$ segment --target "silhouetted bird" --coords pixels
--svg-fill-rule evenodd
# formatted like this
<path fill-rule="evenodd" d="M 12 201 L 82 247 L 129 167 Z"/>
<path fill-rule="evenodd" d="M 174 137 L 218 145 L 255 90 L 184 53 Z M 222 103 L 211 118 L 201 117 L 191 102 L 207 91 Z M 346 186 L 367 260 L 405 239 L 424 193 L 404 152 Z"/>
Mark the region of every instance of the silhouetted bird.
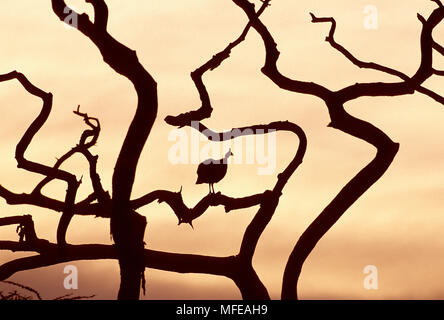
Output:
<path fill-rule="evenodd" d="M 226 175 L 227 169 L 227 161 L 229 157 L 233 155 L 230 149 L 226 154 L 224 158 L 219 160 L 208 159 L 203 162 L 199 164 L 197 171 L 198 178 L 195 184 L 209 183 L 209 193 L 215 193 L 213 184 L 219 182 Z"/>

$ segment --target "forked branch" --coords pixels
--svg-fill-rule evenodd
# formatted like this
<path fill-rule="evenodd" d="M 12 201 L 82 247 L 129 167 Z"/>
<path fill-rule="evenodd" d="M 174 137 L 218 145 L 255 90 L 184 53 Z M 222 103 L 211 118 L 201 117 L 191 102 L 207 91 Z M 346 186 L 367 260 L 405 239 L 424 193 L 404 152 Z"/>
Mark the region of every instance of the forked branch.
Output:
<path fill-rule="evenodd" d="M 8 81 L 14 79 L 18 80 L 25 90 L 29 92 L 30 94 L 40 98 L 43 102 L 41 112 L 31 124 L 17 145 L 15 155 L 18 164 L 18 168 L 22 168 L 28 171 L 40 174 L 52 179 L 58 179 L 66 182 L 68 186 L 64 203 L 63 213 L 58 226 L 57 233 L 57 242 L 61 245 L 66 244 L 66 231 L 73 215 L 74 205 L 77 191 L 79 183 L 74 175 L 68 172 L 32 161 L 26 159 L 24 155 L 34 136 L 41 128 L 47 120 L 52 108 L 52 93 L 47 93 L 33 85 L 23 74 L 13 71 L 11 73 L 0 75 L 0 82 Z"/>
<path fill-rule="evenodd" d="M 200 121 L 210 117 L 213 109 L 210 101 L 210 97 L 202 78 L 207 71 L 212 71 L 221 65 L 226 59 L 230 57 L 231 51 L 237 46 L 244 41 L 251 27 L 251 23 L 248 23 L 239 37 L 228 45 L 225 49 L 214 55 L 211 59 L 191 73 L 191 77 L 197 89 L 202 103 L 199 109 L 183 113 L 176 116 L 168 116 L 164 119 L 169 125 L 180 127 L 188 126 L 192 121 Z M 255 15 L 260 16 L 270 4 L 270 0 L 264 0 L 262 5 Z"/>

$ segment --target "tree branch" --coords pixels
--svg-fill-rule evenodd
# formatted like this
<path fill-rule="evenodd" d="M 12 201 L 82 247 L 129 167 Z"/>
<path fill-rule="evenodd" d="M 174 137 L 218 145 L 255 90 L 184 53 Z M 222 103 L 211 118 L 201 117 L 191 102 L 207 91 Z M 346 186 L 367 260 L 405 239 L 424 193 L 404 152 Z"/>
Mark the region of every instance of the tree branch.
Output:
<path fill-rule="evenodd" d="M 316 17 L 313 13 L 310 13 L 313 23 L 331 23 L 331 28 L 328 35 L 325 40 L 335 49 L 341 53 L 349 60 L 355 65 L 360 68 L 364 68 L 371 69 L 383 72 L 400 78 L 408 81 L 409 77 L 403 73 L 397 70 L 372 62 L 364 62 L 358 59 L 353 55 L 346 49 L 341 45 L 336 42 L 334 37 L 336 28 L 336 20 L 332 17 L 324 17 L 320 18 Z"/>
<path fill-rule="evenodd" d="M 11 225 L 16 224 L 20 225 L 17 228 L 17 232 L 20 238 L 20 243 L 26 242 L 29 243 L 34 243 L 37 239 L 36 235 L 33 221 L 31 215 L 26 215 L 24 216 L 16 216 L 12 217 L 0 218 L 0 226 Z"/>
<path fill-rule="evenodd" d="M 92 147 L 96 144 L 100 133 L 100 121 L 96 118 L 87 116 L 88 114 L 80 112 L 80 106 L 78 106 L 77 110 L 73 113 L 83 118 L 84 122 L 91 128 L 84 130 L 80 138 L 79 144 L 70 150 L 57 160 L 53 168 L 59 169 L 61 165 L 73 156 L 78 153 L 82 154 L 88 162 L 90 177 L 95 197 L 93 200 L 97 199 L 102 205 L 109 205 L 110 197 L 108 193 L 103 188 L 99 174 L 97 172 L 97 164 L 98 156 L 93 156 L 89 150 Z M 51 177 L 46 177 L 36 186 L 32 192 L 32 194 L 40 194 L 43 188 L 54 179 Z"/>
<path fill-rule="evenodd" d="M 178 224 L 187 223 L 192 226 L 192 222 L 203 214 L 211 206 L 217 206 L 221 205 L 225 207 L 225 211 L 229 212 L 233 210 L 251 207 L 259 204 L 263 201 L 264 194 L 258 194 L 241 198 L 237 198 L 229 197 L 220 193 L 210 193 L 203 198 L 192 208 L 188 208 L 183 201 L 181 190 L 178 193 L 174 192 L 162 190 L 156 190 L 140 198 L 131 201 L 131 206 L 135 210 L 157 200 L 160 204 L 164 202 L 168 204 L 174 212 L 178 218 Z"/>
<path fill-rule="evenodd" d="M 277 45 L 273 38 L 265 26 L 255 14 L 254 5 L 248 1 L 244 0 L 233 0 L 234 3 L 244 10 L 248 17 L 250 22 L 262 38 L 264 42 L 266 53 L 266 58 L 264 67 L 262 68 L 262 72 L 268 77 L 277 85 L 283 89 L 295 92 L 316 96 L 322 99 L 330 97 L 331 91 L 320 85 L 312 82 L 308 82 L 290 79 L 279 72 L 277 65 L 277 60 L 279 59 L 280 53 L 277 48 Z"/>
<path fill-rule="evenodd" d="M 67 245 L 63 253 L 58 250 L 56 245 L 48 242 L 46 243 L 45 247 L 33 248 L 23 243 L 6 241 L 0 241 L 0 250 L 5 250 L 31 252 L 36 251 L 42 254 L 29 257 L 17 259 L 6 263 L 0 266 L 0 281 L 6 280 L 16 273 L 22 271 L 35 269 L 72 261 L 89 260 L 118 259 L 118 255 L 115 246 L 95 244 L 73 245 Z M 182 273 L 199 273 L 223 276 L 230 278 L 234 278 L 233 269 L 234 261 L 234 257 L 230 256 L 226 257 L 216 257 L 186 254 L 170 253 L 145 249 L 143 258 L 145 267 L 161 270 Z"/>
<path fill-rule="evenodd" d="M 35 135 L 41 128 L 47 120 L 52 108 L 52 94 L 43 91 L 32 84 L 23 74 L 13 71 L 11 73 L 0 75 L 0 82 L 8 81 L 13 79 L 17 79 L 26 91 L 35 96 L 40 98 L 43 102 L 42 110 L 29 127 L 22 138 L 17 145 L 15 156 L 18 164 L 18 168 L 22 168 L 28 171 L 38 173 L 53 178 L 65 181 L 68 185 L 64 204 L 63 213 L 58 226 L 57 233 L 57 242 L 61 245 L 66 244 L 66 231 L 73 215 L 74 204 L 77 191 L 79 184 L 75 176 L 65 171 L 27 160 L 24 155 L 25 152 Z"/>
<path fill-rule="evenodd" d="M 31 292 L 36 296 L 38 300 L 42 300 L 41 296 L 40 296 L 39 292 L 27 286 L 22 285 L 11 281 L 0 281 L 2 282 L 6 284 L 7 284 L 24 289 Z"/>
<path fill-rule="evenodd" d="M 344 102 L 365 96 L 394 96 L 407 94 L 411 94 L 416 90 L 423 93 L 428 92 L 427 90 L 419 90 L 424 81 L 433 75 L 433 48 L 436 47 L 435 43 L 432 37 L 432 33 L 434 29 L 444 18 L 444 7 L 440 6 L 432 12 L 428 19 L 426 19 L 419 15 L 418 17 L 422 23 L 421 42 L 421 60 L 419 68 L 413 76 L 404 82 L 398 83 L 358 83 L 343 89 L 338 92 L 341 96 Z"/>
<path fill-rule="evenodd" d="M 297 243 L 288 261 L 284 275 L 282 293 L 282 299 L 297 299 L 297 284 L 303 263 L 319 241 L 353 203 L 384 174 L 390 165 L 399 148 L 398 144 L 393 142 L 384 132 L 369 123 L 354 117 L 347 113 L 343 105 L 351 96 L 356 95 L 361 90 L 360 86 L 350 88 L 350 92 L 342 90 L 337 92 L 333 92 L 317 85 L 310 85 L 304 82 L 288 79 L 279 72 L 276 65 L 279 54 L 276 48 L 276 43 L 267 28 L 253 13 L 253 5 L 247 0 L 233 0 L 247 15 L 253 27 L 259 34 L 263 40 L 266 52 L 265 67 L 261 70 L 280 88 L 299 93 L 307 93 L 322 98 L 326 103 L 331 119 L 329 126 L 337 129 L 369 143 L 377 148 L 377 155 L 367 166 L 360 171 L 356 177 L 349 182 L 303 234 Z M 374 84 L 368 84 L 379 95 L 392 94 L 396 91 L 392 87 L 400 84 L 389 84 L 377 85 L 373 88 Z M 331 35 L 334 31 L 334 25 L 332 24 Z M 323 21 L 333 21 L 325 18 Z"/>
<path fill-rule="evenodd" d="M 231 51 L 238 45 L 244 41 L 251 27 L 249 22 L 238 38 L 232 42 L 223 50 L 215 55 L 203 65 L 191 73 L 191 77 L 198 91 L 202 105 L 199 109 L 180 114 L 176 116 L 166 116 L 165 121 L 172 126 L 183 127 L 188 125 L 193 121 L 200 121 L 210 117 L 213 109 L 211 105 L 210 98 L 202 79 L 203 75 L 208 71 L 213 70 L 220 66 L 226 59 L 230 57 Z M 270 0 L 265 0 L 256 14 L 259 17 L 270 4 Z"/>
<path fill-rule="evenodd" d="M 443 5 L 441 1 L 439 0 L 431 0 L 431 1 L 436 3 L 438 6 L 439 7 L 443 7 Z"/>
<path fill-rule="evenodd" d="M 86 3 L 91 3 L 94 8 L 94 13 L 95 19 L 94 24 L 97 29 L 97 30 L 101 30 L 106 31 L 107 27 L 108 17 L 108 8 L 104 0 L 85 0 Z"/>
<path fill-rule="evenodd" d="M 341 45 L 336 42 L 334 36 L 336 28 L 336 20 L 332 17 L 318 18 L 312 13 L 310 13 L 313 23 L 325 23 L 323 22 L 331 23 L 331 26 L 328 37 L 326 37 L 326 41 L 335 49 L 345 56 L 349 61 L 360 68 L 372 69 L 378 71 L 383 72 L 387 74 L 395 76 L 405 81 L 410 81 L 410 77 L 402 72 L 373 62 L 365 62 L 358 59 L 345 48 Z M 420 85 L 415 90 L 427 96 L 444 105 L 444 97 L 443 97 L 428 89 Z"/>
<path fill-rule="evenodd" d="M 45 267 L 65 262 L 84 260 L 115 259 L 119 257 L 118 251 L 115 246 L 94 244 L 76 245 L 66 245 L 62 253 L 55 244 L 37 238 L 34 240 L 27 237 L 18 242 L 8 241 L 0 241 L 0 250 L 9 250 L 15 252 L 36 252 L 40 254 L 24 258 L 20 258 L 6 263 L 0 266 L 0 281 L 6 280 L 17 272 Z M 144 267 L 180 273 L 200 273 L 225 276 L 233 280 L 239 288 L 243 294 L 248 294 L 248 287 L 249 282 L 239 278 L 238 267 L 236 258 L 232 256 L 222 257 L 216 257 L 186 254 L 169 253 L 144 249 L 141 257 L 144 263 Z M 26 224 L 33 228 L 32 219 L 29 215 L 21 217 L 12 217 L 0 219 L 0 226 L 12 224 Z M 254 279 L 255 273 L 251 269 L 247 276 Z"/>
<path fill-rule="evenodd" d="M 18 194 L 12 192 L 0 185 L 0 197 L 4 198 L 9 205 L 31 205 L 52 210 L 56 212 L 62 212 L 64 207 L 64 202 L 51 198 L 41 194 L 28 194 L 24 193 Z M 95 200 L 95 194 L 89 196 L 85 199 L 74 205 L 73 214 L 87 216 L 93 216 L 105 218 L 110 218 L 110 205 L 104 206 L 103 205 L 91 202 Z"/>
<path fill-rule="evenodd" d="M 136 52 L 123 45 L 115 39 L 107 32 L 106 27 L 108 16 L 108 9 L 105 1 L 101 0 L 86 1 L 93 5 L 95 12 L 95 20 L 93 24 L 86 14 L 79 15 L 77 28 L 95 44 L 100 51 L 104 60 L 113 70 L 127 78 L 134 86 L 138 99 L 136 111 L 128 130 L 115 165 L 112 182 L 111 233 L 119 251 L 119 261 L 121 272 L 121 284 L 118 297 L 122 299 L 138 299 L 142 282 L 143 268 L 140 256 L 144 246 L 143 238 L 146 226 L 146 219 L 130 209 L 130 199 L 135 178 L 136 170 L 141 153 L 150 133 L 157 115 L 158 104 L 157 89 L 157 84 L 153 78 L 139 62 Z M 67 7 L 64 0 L 52 0 L 52 9 L 61 21 L 65 21 L 67 16 L 65 9 Z"/>

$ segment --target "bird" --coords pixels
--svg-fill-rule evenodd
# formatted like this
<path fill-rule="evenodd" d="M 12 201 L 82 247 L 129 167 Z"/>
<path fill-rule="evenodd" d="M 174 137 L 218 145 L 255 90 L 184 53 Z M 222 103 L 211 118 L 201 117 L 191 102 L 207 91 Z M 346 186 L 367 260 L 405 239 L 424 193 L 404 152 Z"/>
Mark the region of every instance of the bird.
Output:
<path fill-rule="evenodd" d="M 197 171 L 198 178 L 197 179 L 196 184 L 209 183 L 209 194 L 214 193 L 214 183 L 216 183 L 223 179 L 227 172 L 227 161 L 230 156 L 234 156 L 230 148 L 224 158 L 219 160 L 208 159 L 199 164 Z"/>

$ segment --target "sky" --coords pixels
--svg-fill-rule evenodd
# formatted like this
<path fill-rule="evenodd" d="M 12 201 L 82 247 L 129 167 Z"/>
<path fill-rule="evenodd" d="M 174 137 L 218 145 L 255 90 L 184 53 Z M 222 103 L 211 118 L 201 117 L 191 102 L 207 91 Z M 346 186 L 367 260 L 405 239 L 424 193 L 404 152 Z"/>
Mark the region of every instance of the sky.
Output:
<path fill-rule="evenodd" d="M 319 243 L 304 265 L 299 284 L 300 299 L 444 299 L 443 276 L 444 258 L 441 254 L 444 243 L 442 235 L 444 200 L 443 165 L 444 108 L 426 96 L 415 94 L 399 97 L 360 98 L 346 104 L 346 109 L 353 115 L 377 125 L 402 147 L 385 175 L 349 209 Z M 282 120 L 293 121 L 303 128 L 308 138 L 308 148 L 303 162 L 285 188 L 275 215 L 260 240 L 254 259 L 254 266 L 274 300 L 279 298 L 286 261 L 299 236 L 350 179 L 374 157 L 374 149 L 363 142 L 327 126 L 329 120 L 326 107 L 318 98 L 282 91 L 259 71 L 265 61 L 262 40 L 251 30 L 246 39 L 219 68 L 203 76 L 214 107 L 213 115 L 203 123 L 215 130 Z M 50 1 L 2 0 L 0 14 L 1 27 L 0 74 L 16 70 L 25 74 L 37 86 L 54 94 L 53 110 L 46 124 L 36 136 L 27 152 L 28 158 L 49 165 L 77 143 L 85 124 L 71 112 L 80 105 L 82 111 L 100 118 L 102 129 L 98 144 L 91 151 L 99 156 L 98 169 L 106 189 L 110 190 L 114 165 L 136 105 L 136 96 L 131 84 L 108 67 L 93 44 L 75 29 L 66 28 L 52 12 Z M 162 119 L 200 107 L 199 97 L 189 74 L 240 35 L 247 21 L 243 12 L 229 0 L 139 1 L 107 0 L 110 13 L 108 30 L 115 38 L 136 51 L 141 62 L 158 83 L 159 103 L 158 116 L 139 162 L 133 193 L 134 198 L 158 189 L 177 191 L 182 187 L 185 202 L 191 207 L 207 194 L 208 186 L 195 184 L 197 163 L 173 164 L 169 155 L 176 142 L 170 140 L 177 132 Z M 418 69 L 420 59 L 419 40 L 421 25 L 416 16 L 418 12 L 427 17 L 436 5 L 431 1 L 371 0 L 306 1 L 274 0 L 262 17 L 276 41 L 281 54 L 278 66 L 283 74 L 296 79 L 317 82 L 335 91 L 356 82 L 398 80 L 384 74 L 355 67 L 324 41 L 329 29 L 328 24 L 311 24 L 309 11 L 321 16 L 334 16 L 337 22 L 336 40 L 362 60 L 378 62 L 411 75 Z M 237 253 L 244 231 L 258 208 L 251 208 L 225 213 L 222 207 L 212 208 L 194 222 L 194 230 L 186 225 L 177 226 L 177 218 L 167 205 L 154 203 L 138 211 L 149 219 L 145 239 L 149 249 L 222 256 Z M 119 284 L 118 261 L 75 262 L 19 273 L 9 279 L 33 287 L 48 299 L 68 293 L 93 295 L 98 299 L 115 299 Z M 16 168 L 14 149 L 24 131 L 40 110 L 41 102 L 13 81 L 0 84 L 0 184 L 15 192 L 30 192 L 42 177 Z M 241 299 L 240 293 L 231 280 L 209 275 L 185 275 L 147 269 L 147 299 Z M 259 162 L 229 164 L 227 176 L 214 188 L 224 194 L 237 197 L 258 193 L 273 187 L 277 176 L 291 160 L 298 145 L 297 137 L 280 132 L 276 136 L 276 169 L 273 174 L 258 175 Z M 92 243 L 111 244 L 108 220 L 85 217 L 74 217 L 66 237 L 71 244 Z M 38 236 L 54 242 L 59 213 L 28 206 L 10 206 L 0 198 L 0 217 L 32 213 Z M 79 192 L 79 199 L 88 194 L 87 164 L 81 157 L 73 157 L 63 168 L 85 178 Z M 79 289 L 67 293 L 63 285 L 65 265 L 75 265 L 79 271 Z M 364 287 L 364 267 L 374 265 L 378 271 L 378 289 L 370 291 Z M 54 181 L 43 190 L 47 194 L 62 200 L 67 187 L 61 182 Z M 377 29 L 365 28 L 369 5 L 378 10 Z M 0 228 L 0 240 L 18 239 L 12 226 Z M 442 94 L 441 78 L 434 77 L 426 82 L 426 86 Z M 92 16 L 92 10 L 82 0 L 66 2 Z M 27 254 L 0 252 L 0 264 Z M 434 39 L 444 45 L 444 29 L 443 25 L 434 31 Z M 436 55 L 435 69 L 444 68 L 443 58 Z M 191 129 L 181 129 L 181 135 L 191 137 Z M 208 144 L 200 140 L 201 149 Z"/>

